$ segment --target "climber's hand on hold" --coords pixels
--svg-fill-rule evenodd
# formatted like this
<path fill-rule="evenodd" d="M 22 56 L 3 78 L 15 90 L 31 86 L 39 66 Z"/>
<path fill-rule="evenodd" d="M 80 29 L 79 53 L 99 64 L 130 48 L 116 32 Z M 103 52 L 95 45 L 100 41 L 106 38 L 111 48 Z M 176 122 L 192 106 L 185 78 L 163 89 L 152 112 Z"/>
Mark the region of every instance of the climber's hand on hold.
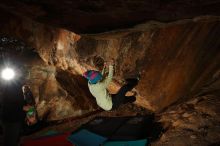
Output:
<path fill-rule="evenodd" d="M 109 65 L 114 65 L 115 62 L 114 59 L 110 59 L 112 60 L 109 60 Z"/>
<path fill-rule="evenodd" d="M 106 62 L 104 62 L 104 67 L 105 69 L 108 65 L 108 63 Z"/>

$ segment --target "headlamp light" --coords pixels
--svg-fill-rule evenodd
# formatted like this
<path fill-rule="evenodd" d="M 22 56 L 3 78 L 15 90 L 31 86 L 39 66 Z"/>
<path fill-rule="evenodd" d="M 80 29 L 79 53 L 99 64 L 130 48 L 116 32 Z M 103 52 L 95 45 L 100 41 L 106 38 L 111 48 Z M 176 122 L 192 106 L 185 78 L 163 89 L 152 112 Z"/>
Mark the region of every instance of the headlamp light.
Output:
<path fill-rule="evenodd" d="M 1 78 L 5 80 L 11 80 L 15 77 L 15 73 L 13 69 L 12 68 L 8 68 L 8 67 L 4 69 L 3 69 L 1 73 Z"/>

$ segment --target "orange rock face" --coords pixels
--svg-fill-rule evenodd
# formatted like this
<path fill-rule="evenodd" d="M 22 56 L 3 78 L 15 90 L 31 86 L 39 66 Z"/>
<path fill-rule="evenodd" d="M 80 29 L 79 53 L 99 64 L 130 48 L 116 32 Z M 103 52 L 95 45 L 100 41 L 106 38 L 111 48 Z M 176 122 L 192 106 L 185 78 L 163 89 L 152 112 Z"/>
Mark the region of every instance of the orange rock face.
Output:
<path fill-rule="evenodd" d="M 120 30 L 106 33 L 89 35 L 80 35 L 67 30 L 50 27 L 42 24 L 37 23 L 26 18 L 19 17 L 12 14 L 7 19 L 5 18 L 5 23 L 1 23 L 1 33 L 12 35 L 24 40 L 29 44 L 32 45 L 46 63 L 53 65 L 58 69 L 63 70 L 58 73 L 59 82 L 64 83 L 62 86 L 67 87 L 67 91 L 72 92 L 88 92 L 87 89 L 80 90 L 80 83 L 76 86 L 77 82 L 74 82 L 74 85 L 65 85 L 65 83 L 69 83 L 73 84 L 73 82 L 67 82 L 67 80 L 77 80 L 76 76 L 83 72 L 83 68 L 89 68 L 94 67 L 92 63 L 94 56 L 98 56 L 102 58 L 106 61 L 112 58 L 116 61 L 115 68 L 115 83 L 118 82 L 120 84 L 113 84 L 115 91 L 120 85 L 124 78 L 136 75 L 139 71 L 141 74 L 141 78 L 140 82 L 136 88 L 138 92 L 137 104 L 141 105 L 152 110 L 159 111 L 164 108 L 173 103 L 179 99 L 183 99 L 192 94 L 196 93 L 197 89 L 200 88 L 219 66 L 220 54 L 219 48 L 220 44 L 220 39 L 217 34 L 220 34 L 220 22 L 219 17 L 214 17 L 210 16 L 181 21 L 170 23 L 164 23 L 150 22 L 125 30 Z M 68 73 L 70 77 L 66 78 L 60 74 Z"/>
<path fill-rule="evenodd" d="M 194 93 L 200 87 L 204 84 L 206 79 L 210 77 L 219 64 L 220 54 L 219 49 L 220 41 L 217 36 L 220 31 L 219 27 L 220 25 L 220 20 L 214 21 L 210 19 L 205 18 L 199 20 L 189 21 L 185 21 L 174 24 L 158 25 L 152 28 L 148 27 L 140 29 L 138 27 L 131 30 L 126 30 L 119 33 L 115 32 L 83 37 L 77 42 L 75 49 L 78 55 L 78 60 L 86 58 L 88 61 L 93 55 L 98 55 L 102 57 L 106 60 L 113 58 L 116 60 L 116 79 L 120 80 L 128 76 L 141 72 L 141 79 L 137 89 L 141 97 L 136 102 L 146 107 L 150 105 L 153 110 L 160 110 L 174 102 L 179 98 L 185 98 L 190 94 Z"/>

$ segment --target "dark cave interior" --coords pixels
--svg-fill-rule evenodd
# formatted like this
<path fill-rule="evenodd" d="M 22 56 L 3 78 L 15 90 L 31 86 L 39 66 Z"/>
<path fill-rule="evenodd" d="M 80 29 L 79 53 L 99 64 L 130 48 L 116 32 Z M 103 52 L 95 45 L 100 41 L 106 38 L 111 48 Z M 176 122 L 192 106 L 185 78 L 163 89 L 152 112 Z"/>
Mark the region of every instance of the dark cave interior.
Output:
<path fill-rule="evenodd" d="M 41 123 L 32 129 L 29 127 L 27 133 L 21 137 L 21 145 L 27 146 L 31 139 L 37 138 L 50 131 L 55 131 L 63 134 L 69 134 L 96 117 L 130 117 L 154 115 L 153 122 L 162 124 L 156 139 L 150 141 L 152 135 L 147 137 L 151 145 L 159 146 L 182 145 L 214 146 L 220 144 L 220 69 L 220 0 L 120 0 L 116 1 L 110 0 L 80 0 L 76 1 L 70 0 L 59 1 L 55 0 L 2 0 L 0 4 L 0 70 L 5 66 L 14 66 L 19 83 L 29 85 L 33 93 L 36 104 L 36 109 Z M 121 105 L 118 109 L 110 111 L 104 111 L 97 106 L 96 101 L 89 91 L 86 79 L 81 75 L 87 69 L 100 70 L 106 61 L 115 60 L 113 80 L 107 89 L 110 93 L 115 94 L 125 82 L 125 78 L 132 77 L 137 74 L 141 73 L 141 78 L 138 84 L 128 95 L 136 92 L 136 100 L 134 104 Z M 9 93 L 13 96 L 19 96 L 21 90 L 16 94 L 15 89 L 5 93 L 4 89 L 7 83 L 1 79 L 0 91 L 1 101 Z M 0 134 L 0 146 L 2 139 Z"/>

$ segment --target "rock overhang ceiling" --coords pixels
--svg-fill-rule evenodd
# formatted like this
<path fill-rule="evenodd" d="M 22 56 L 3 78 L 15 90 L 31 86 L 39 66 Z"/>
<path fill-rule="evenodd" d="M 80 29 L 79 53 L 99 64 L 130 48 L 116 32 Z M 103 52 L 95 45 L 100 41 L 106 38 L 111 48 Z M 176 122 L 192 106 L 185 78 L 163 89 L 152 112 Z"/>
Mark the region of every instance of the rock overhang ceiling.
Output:
<path fill-rule="evenodd" d="M 2 33 L 14 36 L 23 40 L 36 49 L 35 50 L 46 63 L 56 67 L 56 78 L 64 89 L 72 96 L 76 95 L 75 99 L 81 106 L 86 102 L 84 109 L 91 109 L 87 93 L 82 93 L 85 88 L 85 81 L 78 76 L 81 71 L 79 66 L 92 67 L 91 59 L 95 56 L 101 56 L 105 61 L 113 57 L 116 61 L 116 70 L 115 79 L 119 81 L 119 84 L 114 84 L 110 87 L 115 92 L 123 79 L 129 74 L 134 74 L 140 71 L 143 73 L 142 79 L 137 88 L 139 96 L 137 102 L 140 105 L 153 110 L 160 110 L 174 102 L 179 98 L 185 98 L 191 91 L 195 91 L 205 83 L 212 75 L 219 66 L 218 61 L 220 57 L 219 52 L 219 47 L 220 41 L 218 35 L 220 33 L 219 26 L 219 1 L 199 1 L 195 2 L 191 1 L 152 1 L 148 3 L 158 5 L 155 9 L 148 9 L 144 3 L 148 1 L 126 1 L 123 3 L 118 3 L 119 7 L 128 3 L 135 4 L 139 3 L 136 8 L 145 6 L 137 10 L 124 6 L 123 8 L 128 10 L 121 14 L 122 9 L 117 11 L 114 2 L 111 5 L 110 1 L 86 1 L 64 1 L 60 7 L 56 1 L 27 1 L 23 0 L 14 2 L 10 1 L 4 2 L 0 5 L 2 9 L 1 18 L 3 20 L 0 24 Z M 96 4 L 102 2 L 104 6 L 109 7 L 98 11 L 93 9 L 87 12 L 77 9 L 79 4 L 85 5 L 91 3 Z M 85 34 L 88 33 L 100 32 L 127 27 L 140 22 L 147 22 L 133 28 L 108 32 L 100 34 Z M 151 22 L 147 21 L 152 19 L 167 23 Z M 138 19 L 141 17 L 141 21 L 136 21 L 136 14 Z M 151 15 L 144 15 L 151 10 Z M 184 18 L 193 18 L 187 20 L 179 20 Z M 94 6 L 90 4 L 87 9 Z M 210 15 L 208 16 L 196 17 L 202 15 Z M 172 15 L 174 10 L 177 14 Z M 46 8 L 42 7 L 47 4 Z M 157 9 L 159 5 L 161 9 Z M 76 10 L 72 10 L 73 6 Z M 181 21 L 171 22 L 175 20 Z M 73 91 L 70 89 L 77 89 Z M 76 99 L 83 99 L 77 101 Z M 100 16 L 101 13 L 105 14 Z"/>
<path fill-rule="evenodd" d="M 38 102 L 38 115 L 43 118 L 49 110 L 50 114 L 47 120 L 56 120 L 88 113 L 97 109 L 94 99 L 88 92 L 86 80 L 80 75 L 82 67 L 88 68 L 93 67 L 92 60 L 97 57 L 107 60 L 113 57 L 116 61 L 114 81 L 110 86 L 111 92 L 116 92 L 125 77 L 138 71 L 142 72 L 141 81 L 135 89 L 138 93 L 137 104 L 157 112 L 167 107 L 170 107 L 156 117 L 161 116 L 159 121 L 163 123 L 167 130 L 160 139 L 151 145 L 219 145 L 219 105 L 220 45 L 220 0 L 105 0 L 65 0 L 61 2 L 57 0 L 1 0 L 0 7 L 0 51 L 7 52 L 14 56 L 24 53 L 22 57 L 27 63 L 27 69 L 30 74 L 28 81 Z M 130 114 L 127 110 L 130 105 L 124 105 L 118 112 Z M 7 39 L 9 35 L 26 42 L 22 43 L 13 38 Z M 137 109 L 131 108 L 131 110 L 141 114 Z"/>
<path fill-rule="evenodd" d="M 118 1 L 110 0 L 80 0 L 76 1 L 72 0 L 63 0 L 62 2 L 58 0 L 1 0 L 0 8 L 26 17 L 38 22 L 50 25 L 52 26 L 65 28 L 72 31 L 76 33 L 92 33 L 103 32 L 116 29 L 123 28 L 127 28 L 135 25 L 141 23 L 151 20 L 155 20 L 161 22 L 170 22 L 183 19 L 191 18 L 203 15 L 211 15 L 218 16 L 220 13 L 219 6 L 220 8 L 220 0 L 183 0 L 185 1 L 179 0 L 116 0 Z"/>

